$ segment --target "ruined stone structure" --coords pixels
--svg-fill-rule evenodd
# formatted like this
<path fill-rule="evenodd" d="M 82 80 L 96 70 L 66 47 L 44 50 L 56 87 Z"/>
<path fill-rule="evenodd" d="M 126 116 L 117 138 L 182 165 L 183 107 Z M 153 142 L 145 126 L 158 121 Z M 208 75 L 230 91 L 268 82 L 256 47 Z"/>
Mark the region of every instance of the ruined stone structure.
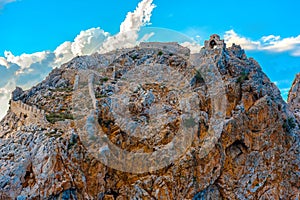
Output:
<path fill-rule="evenodd" d="M 19 118 L 24 117 L 26 122 L 28 123 L 32 123 L 41 124 L 47 123 L 45 116 L 45 111 L 37 108 L 36 106 L 31 106 L 26 104 L 21 101 L 13 101 L 12 99 L 10 103 L 11 107 L 11 111 L 17 115 Z"/>
<path fill-rule="evenodd" d="M 226 43 L 225 45 L 224 40 L 221 40 L 219 35 L 215 34 L 214 34 L 212 35 L 211 35 L 209 40 L 205 41 L 205 45 L 204 48 L 210 50 L 216 48 L 222 48 L 220 49 L 226 48 Z"/>
<path fill-rule="evenodd" d="M 146 42 L 148 43 L 143 42 L 139 44 L 140 48 L 152 48 L 159 49 L 170 52 L 171 53 L 175 54 L 175 53 L 182 56 L 183 57 L 188 57 L 190 54 L 190 50 L 187 48 L 181 46 L 176 42 L 161 43 L 157 42 Z"/>

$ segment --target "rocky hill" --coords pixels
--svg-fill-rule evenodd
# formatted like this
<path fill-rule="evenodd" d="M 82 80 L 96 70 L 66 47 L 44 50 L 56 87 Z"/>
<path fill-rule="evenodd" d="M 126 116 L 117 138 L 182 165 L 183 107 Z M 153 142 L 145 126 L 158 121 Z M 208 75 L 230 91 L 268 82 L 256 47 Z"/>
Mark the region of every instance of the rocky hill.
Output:
<path fill-rule="evenodd" d="M 298 74 L 297 74 L 291 88 L 289 92 L 288 99 L 288 103 L 292 111 L 294 111 L 295 116 L 296 116 L 300 123 L 300 73 Z"/>
<path fill-rule="evenodd" d="M 9 111 L 1 122 L 0 135 L 0 199 L 174 199 L 300 199 L 300 130 L 293 109 L 299 109 L 299 79 L 295 81 L 289 96 L 289 105 L 284 102 L 277 87 L 272 83 L 255 60 L 247 57 L 239 45 L 228 46 L 216 35 L 212 35 L 199 54 L 190 54 L 190 50 L 175 43 L 143 43 L 136 48 L 119 50 L 105 54 L 77 57 L 51 72 L 43 82 L 26 91 L 18 88 L 13 92 Z"/>

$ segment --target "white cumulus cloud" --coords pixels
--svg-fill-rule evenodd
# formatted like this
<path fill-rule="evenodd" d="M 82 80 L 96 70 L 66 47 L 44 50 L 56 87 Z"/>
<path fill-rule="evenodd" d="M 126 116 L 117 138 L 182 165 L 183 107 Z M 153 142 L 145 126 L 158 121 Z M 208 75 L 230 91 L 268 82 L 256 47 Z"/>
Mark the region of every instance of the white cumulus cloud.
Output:
<path fill-rule="evenodd" d="M 185 43 L 181 43 L 180 45 L 186 47 L 190 49 L 191 53 L 199 53 L 201 49 L 202 47 L 204 47 L 199 44 L 195 42 L 183 42 Z"/>
<path fill-rule="evenodd" d="M 58 46 L 54 52 L 56 57 L 56 59 L 54 63 L 54 67 L 58 67 L 62 64 L 69 61 L 70 60 L 74 57 L 76 56 L 87 55 L 94 53 L 102 46 L 103 42 L 107 39 L 110 34 L 106 32 L 99 27 L 95 28 L 93 28 L 83 31 L 81 31 L 79 35 L 77 35 L 73 42 L 67 41 Z"/>
<path fill-rule="evenodd" d="M 253 40 L 249 38 L 242 36 L 238 34 L 233 30 L 230 30 L 225 32 L 224 39 L 228 46 L 231 46 L 233 43 L 241 45 L 245 50 L 270 51 L 268 52 L 289 52 L 294 56 L 300 56 L 300 35 L 293 37 L 281 38 L 280 36 L 270 35 L 266 36 L 262 36 L 259 40 Z"/>
<path fill-rule="evenodd" d="M 140 28 L 146 25 L 149 25 L 153 9 L 155 8 L 155 5 L 153 4 L 153 0 L 142 0 L 138 5 L 134 12 L 128 12 L 128 13 L 124 21 L 121 23 L 120 28 L 120 32 L 114 36 L 110 36 L 103 44 L 99 51 L 100 52 L 102 53 L 114 50 L 114 49 L 127 48 L 133 47 L 138 44 L 138 32 Z"/>
<path fill-rule="evenodd" d="M 107 32 L 106 32 L 98 27 L 99 28 L 92 28 L 88 30 L 84 31 L 81 31 L 80 33 L 75 39 L 71 46 L 71 48 L 73 55 L 85 55 L 94 53 L 101 44 L 107 39 L 110 34 Z"/>
<path fill-rule="evenodd" d="M 10 81 L 2 88 L 0 88 L 0 121 L 1 119 L 4 115 L 5 115 L 7 110 L 8 110 L 9 105 L 8 102 L 10 98 L 11 91 L 15 88 L 15 85 L 14 85 L 12 80 Z"/>
<path fill-rule="evenodd" d="M 47 55 L 51 53 L 50 51 L 37 52 L 32 54 L 25 54 L 25 53 L 19 56 L 15 56 L 9 51 L 5 51 L 4 54 L 5 58 L 0 58 L 1 59 L 3 60 L 4 59 L 9 63 L 13 63 L 18 65 L 22 68 L 30 68 L 30 67 L 33 63 L 40 62 L 45 59 Z"/>
<path fill-rule="evenodd" d="M 227 46 L 231 46 L 233 43 L 241 45 L 244 49 L 249 50 L 253 50 L 257 49 L 257 48 L 260 44 L 260 43 L 256 41 L 252 41 L 251 39 L 244 37 L 239 36 L 234 30 L 230 30 L 225 32 L 224 39 L 227 45 Z"/>
<path fill-rule="evenodd" d="M 153 9 L 155 8 L 155 5 L 153 4 L 153 0 L 142 0 L 138 5 L 135 11 L 133 12 L 128 12 L 126 17 L 125 20 L 121 23 L 120 28 L 120 33 L 123 33 L 134 30 L 139 30 L 141 27 L 150 23 L 150 21 Z"/>

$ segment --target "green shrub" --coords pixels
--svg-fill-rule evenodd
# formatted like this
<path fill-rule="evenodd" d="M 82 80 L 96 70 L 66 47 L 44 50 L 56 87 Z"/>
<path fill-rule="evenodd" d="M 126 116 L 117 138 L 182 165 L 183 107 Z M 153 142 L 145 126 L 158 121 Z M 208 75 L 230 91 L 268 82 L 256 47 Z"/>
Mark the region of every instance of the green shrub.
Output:
<path fill-rule="evenodd" d="M 50 89 L 50 91 L 55 92 L 72 92 L 73 90 L 73 88 L 67 87 L 65 88 L 60 88 Z"/>
<path fill-rule="evenodd" d="M 139 57 L 137 55 L 133 55 L 132 58 L 134 60 L 135 60 Z"/>
<path fill-rule="evenodd" d="M 248 73 L 244 71 L 240 74 L 242 75 L 237 79 L 237 83 L 242 83 L 246 80 L 249 80 Z"/>
<path fill-rule="evenodd" d="M 106 82 L 110 79 L 108 77 L 104 77 L 102 78 L 101 79 L 102 82 Z"/>
<path fill-rule="evenodd" d="M 51 113 L 47 115 L 46 116 L 47 121 L 53 124 L 54 123 L 58 121 L 64 121 L 65 119 L 69 119 L 74 120 L 74 118 L 72 114 L 64 113 Z"/>
<path fill-rule="evenodd" d="M 163 56 L 163 52 L 161 51 L 159 51 L 157 55 L 161 56 L 162 54 Z"/>
<path fill-rule="evenodd" d="M 102 95 L 98 94 L 100 95 L 96 95 L 96 98 L 106 98 L 108 96 L 106 95 Z"/>

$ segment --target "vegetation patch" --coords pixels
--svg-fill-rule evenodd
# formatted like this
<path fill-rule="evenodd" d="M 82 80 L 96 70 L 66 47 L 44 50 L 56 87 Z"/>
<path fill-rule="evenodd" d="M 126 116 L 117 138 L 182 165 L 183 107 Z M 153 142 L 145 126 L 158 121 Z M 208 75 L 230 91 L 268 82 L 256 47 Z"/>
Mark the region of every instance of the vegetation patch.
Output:
<path fill-rule="evenodd" d="M 162 54 L 163 56 L 163 52 L 161 51 L 159 51 L 157 55 L 161 56 Z"/>
<path fill-rule="evenodd" d="M 106 95 L 102 95 L 98 94 L 100 95 L 96 95 L 96 98 L 106 98 L 108 96 Z"/>
<path fill-rule="evenodd" d="M 66 88 L 60 88 L 50 89 L 50 91 L 55 92 L 72 92 L 73 90 L 73 88 L 68 87 Z"/>
<path fill-rule="evenodd" d="M 110 79 L 108 77 L 104 77 L 99 80 L 102 82 L 106 82 Z"/>
<path fill-rule="evenodd" d="M 242 75 L 237 79 L 237 83 L 242 83 L 246 80 L 249 80 L 248 74 L 250 73 L 244 71 L 240 74 Z"/>
<path fill-rule="evenodd" d="M 47 121 L 53 124 L 58 121 L 64 121 L 65 119 L 69 119 L 74 120 L 74 116 L 72 114 L 64 113 L 51 113 L 47 115 L 46 116 Z"/>
<path fill-rule="evenodd" d="M 139 57 L 137 55 L 133 55 L 131 58 L 134 60 L 135 60 Z"/>

